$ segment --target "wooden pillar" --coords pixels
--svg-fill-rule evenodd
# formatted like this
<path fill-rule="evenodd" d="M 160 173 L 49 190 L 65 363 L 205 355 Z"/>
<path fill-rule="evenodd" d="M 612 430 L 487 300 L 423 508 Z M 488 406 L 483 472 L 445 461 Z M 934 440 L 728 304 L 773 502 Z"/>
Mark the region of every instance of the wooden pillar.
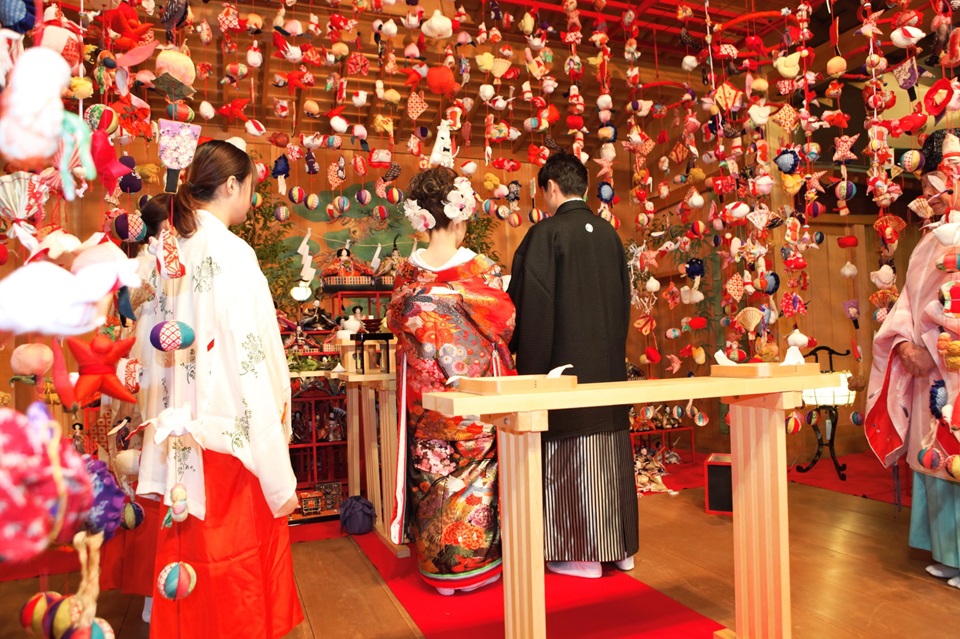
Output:
<path fill-rule="evenodd" d="M 736 637 L 743 639 L 790 639 L 791 631 L 790 588 L 785 432 L 785 410 L 800 404 L 799 392 L 789 392 L 728 399 L 731 409 L 731 427 L 735 583 L 736 591 Z M 728 630 L 714 635 L 718 637 L 731 637 Z"/>
<path fill-rule="evenodd" d="M 390 540 L 389 524 L 393 515 L 398 453 L 398 433 L 396 383 L 394 380 L 379 383 L 378 393 L 379 405 L 380 447 L 381 501 L 380 511 L 383 517 L 378 517 L 377 532 L 387 547 L 398 557 L 406 557 L 411 554 L 408 546 L 395 544 Z"/>
<path fill-rule="evenodd" d="M 544 639 L 546 635 L 545 591 L 544 586 L 544 548 L 541 432 L 547 431 L 547 410 L 506 415 L 494 420 L 498 427 L 498 461 L 505 606 L 505 639 Z"/>
<path fill-rule="evenodd" d="M 360 388 L 362 411 L 365 470 L 366 497 L 374 506 L 377 523 L 383 520 L 380 480 L 379 475 L 380 462 L 377 431 L 378 423 L 376 412 L 376 390 L 371 382 L 363 383 Z"/>
<path fill-rule="evenodd" d="M 346 432 L 348 463 L 348 496 L 355 496 L 360 494 L 360 448 L 359 444 L 361 407 L 360 402 L 360 384 L 356 382 L 347 382 L 346 387 L 347 421 L 347 434 Z"/>

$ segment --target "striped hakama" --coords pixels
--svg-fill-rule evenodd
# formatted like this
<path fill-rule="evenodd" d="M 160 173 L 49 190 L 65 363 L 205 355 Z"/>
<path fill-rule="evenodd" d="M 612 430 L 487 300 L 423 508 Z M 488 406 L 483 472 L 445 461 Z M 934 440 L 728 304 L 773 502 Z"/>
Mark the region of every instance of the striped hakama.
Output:
<path fill-rule="evenodd" d="M 635 554 L 639 550 L 638 503 L 633 467 L 633 454 L 629 431 L 621 430 L 547 441 L 543 444 L 545 559 L 549 561 L 574 561 L 605 562 L 618 561 Z"/>

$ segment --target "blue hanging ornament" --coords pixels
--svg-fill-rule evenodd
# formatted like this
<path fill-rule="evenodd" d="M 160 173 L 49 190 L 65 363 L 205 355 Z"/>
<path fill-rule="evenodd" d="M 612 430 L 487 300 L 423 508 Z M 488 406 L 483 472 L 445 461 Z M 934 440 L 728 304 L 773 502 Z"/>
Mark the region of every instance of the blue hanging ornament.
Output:
<path fill-rule="evenodd" d="M 278 180 L 278 190 L 280 194 L 285 195 L 287 191 L 285 179 L 290 176 L 290 166 L 289 161 L 286 155 L 282 154 L 277 159 L 274 164 L 271 174 L 272 177 Z"/>

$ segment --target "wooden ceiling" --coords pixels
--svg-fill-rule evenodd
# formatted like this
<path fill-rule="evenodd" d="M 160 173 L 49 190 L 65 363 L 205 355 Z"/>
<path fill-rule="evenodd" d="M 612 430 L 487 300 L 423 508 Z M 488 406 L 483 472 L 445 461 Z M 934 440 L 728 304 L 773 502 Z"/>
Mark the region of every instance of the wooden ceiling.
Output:
<path fill-rule="evenodd" d="M 178 29 L 178 43 L 186 43 L 195 63 L 210 63 L 215 76 L 195 83 L 196 95 L 188 103 L 196 110 L 203 99 L 217 107 L 238 98 L 251 98 L 245 114 L 262 122 L 269 132 L 287 132 L 295 142 L 299 133 L 331 133 L 328 118 L 306 118 L 302 106 L 307 99 L 317 101 L 323 114 L 337 106 L 334 92 L 327 88 L 338 74 L 346 77 L 344 65 L 309 67 L 316 80 L 315 88 L 294 91 L 273 85 L 275 75 L 296 71 L 298 66 L 274 56 L 272 25 L 280 3 L 238 2 L 241 18 L 254 11 L 263 17 L 264 32 L 254 36 L 245 32 L 232 36 L 239 48 L 235 54 L 223 54 L 217 17 L 223 8 L 222 3 L 191 4 L 195 26 L 206 20 L 213 30 L 213 43 L 202 44 L 198 35 L 188 28 Z M 625 81 L 628 64 L 623 55 L 627 35 L 621 16 L 630 9 L 637 15 L 640 79 L 646 85 L 663 81 L 690 86 L 701 96 L 706 90 L 699 70 L 689 74 L 680 69 L 680 60 L 691 51 L 681 43 L 676 3 L 659 0 L 622 1 L 606 0 L 603 7 L 581 0 L 578 6 L 585 39 L 577 51 L 584 62 L 582 93 L 586 98 L 585 124 L 592 131 L 599 125 L 593 101 L 599 93 L 594 68 L 586 61 L 599 51 L 587 38 L 596 30 L 605 28 L 610 38 L 612 86 L 616 125 L 627 125 L 626 101 L 636 97 L 671 104 L 685 91 L 674 85 L 631 91 Z M 406 74 L 385 74 L 373 38 L 373 21 L 392 18 L 401 25 L 391 44 L 401 68 L 420 62 L 403 59 L 403 48 L 420 34 L 401 24 L 411 7 L 401 2 L 383 8 L 382 14 L 369 10 L 353 15 L 352 2 L 300 1 L 286 9 L 285 21 L 299 20 L 306 31 L 311 14 L 318 16 L 322 33 L 334 13 L 359 20 L 355 29 L 342 35 L 352 51 L 360 50 L 370 63 L 369 76 L 347 76 L 347 93 L 367 91 L 367 104 L 356 108 L 347 97 L 343 116 L 349 123 L 366 125 L 372 147 L 386 146 L 386 140 L 373 131 L 373 117 L 379 113 L 394 116 L 396 149 L 402 150 L 417 125 L 434 131 L 451 99 L 425 92 L 428 109 L 414 122 L 404 110 L 410 91 Z M 558 0 L 484 0 L 464 0 L 457 5 L 470 19 L 460 28 L 475 37 L 482 21 L 489 29 L 495 25 L 491 13 L 496 5 L 502 14 L 514 18 L 511 28 L 500 26 L 504 41 L 495 47 L 491 44 L 459 46 L 455 53 L 471 60 L 471 76 L 457 97 L 474 98 L 471 144 L 460 154 L 478 158 L 483 148 L 483 120 L 489 108 L 478 99 L 479 86 L 493 80 L 475 67 L 474 55 L 508 44 L 513 48 L 513 64 L 521 71 L 518 78 L 497 88 L 505 98 L 513 91 L 513 107 L 496 115 L 523 132 L 522 121 L 534 114 L 530 104 L 520 100 L 520 86 L 529 78 L 522 59 L 526 40 L 515 24 L 525 11 L 535 11 L 539 25 L 553 28 L 547 43 L 555 52 L 551 73 L 561 84 L 555 93 L 545 97 L 565 115 L 567 102 L 563 94 L 570 88 L 562 70 L 569 50 L 559 39 L 567 20 Z M 769 44 L 779 42 L 786 20 L 779 17 L 741 23 L 723 34 L 723 40 L 736 42 L 747 35 L 759 35 Z M 246 49 L 257 39 L 264 54 L 263 66 L 236 85 L 218 82 L 227 64 L 246 61 Z M 710 17 L 715 24 L 727 22 L 748 11 L 767 9 L 755 0 L 715 0 L 710 3 Z M 205 134 L 219 138 L 242 133 L 242 122 L 230 125 L 219 115 L 205 125 Z M 525 156 L 529 143 L 543 144 L 544 135 L 526 133 L 498 153 Z M 699 40 L 706 30 L 702 3 L 690 2 L 693 16 L 687 23 L 690 35 Z M 442 64 L 446 42 L 428 42 L 421 55 L 430 67 Z M 427 18 L 437 9 L 451 18 L 457 9 L 452 1 L 424 0 L 419 5 Z M 378 79 L 403 96 L 398 106 L 377 99 L 374 88 Z M 151 104 L 154 117 L 161 117 L 167 102 L 156 91 L 139 90 Z M 317 48 L 330 48 L 329 38 L 305 35 L 290 39 L 296 44 L 309 43 Z M 563 117 L 549 132 L 564 147 L 570 143 Z M 274 100 L 289 100 L 291 115 L 282 119 L 274 114 Z M 160 9 L 150 18 L 140 9 L 141 20 L 154 22 L 156 39 L 165 41 L 164 29 L 157 23 Z M 360 149 L 348 134 L 342 137 L 345 149 Z M 596 142 L 588 135 L 586 151 L 593 153 Z M 817 37 L 825 40 L 826 27 L 814 29 Z M 538 82 L 532 80 L 534 96 L 540 94 Z M 814 11 L 821 21 L 826 10 Z M 152 69 L 152 60 L 139 67 Z"/>

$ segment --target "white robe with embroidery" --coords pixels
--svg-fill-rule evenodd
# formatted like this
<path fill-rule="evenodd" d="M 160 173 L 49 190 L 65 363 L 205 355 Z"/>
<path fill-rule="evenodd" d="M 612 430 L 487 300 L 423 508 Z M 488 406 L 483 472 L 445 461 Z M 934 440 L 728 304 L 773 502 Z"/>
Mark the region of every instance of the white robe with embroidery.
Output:
<path fill-rule="evenodd" d="M 166 283 L 173 317 L 191 326 L 197 336 L 191 348 L 177 351 L 170 390 L 170 407 L 191 409 L 190 435 L 168 439 L 167 488 L 178 482 L 187 486 L 189 513 L 203 520 L 205 508 L 200 447 L 236 457 L 259 481 L 267 503 L 275 515 L 295 493 L 296 481 L 287 447 L 291 436 L 289 374 L 269 285 L 261 272 L 253 249 L 210 213 L 198 210 L 198 230 L 192 237 L 179 240 L 181 260 L 186 269 L 186 276 Z"/>
<path fill-rule="evenodd" d="M 157 350 L 150 344 L 150 332 L 157 323 L 173 319 L 166 288 L 167 281 L 159 276 L 155 257 L 144 247 L 138 256 L 138 273 L 145 284 L 153 288 L 155 296 L 135 309 L 137 316 L 135 331 L 136 341 L 130 356 L 136 356 L 140 361 L 142 368 L 138 401 L 142 422 L 153 419 L 169 406 L 169 391 L 172 381 L 172 368 L 175 355 Z M 143 496 L 161 496 L 167 493 L 166 479 L 167 475 L 166 444 L 158 445 L 154 444 L 155 426 L 148 425 L 144 428 L 137 494 Z"/>

